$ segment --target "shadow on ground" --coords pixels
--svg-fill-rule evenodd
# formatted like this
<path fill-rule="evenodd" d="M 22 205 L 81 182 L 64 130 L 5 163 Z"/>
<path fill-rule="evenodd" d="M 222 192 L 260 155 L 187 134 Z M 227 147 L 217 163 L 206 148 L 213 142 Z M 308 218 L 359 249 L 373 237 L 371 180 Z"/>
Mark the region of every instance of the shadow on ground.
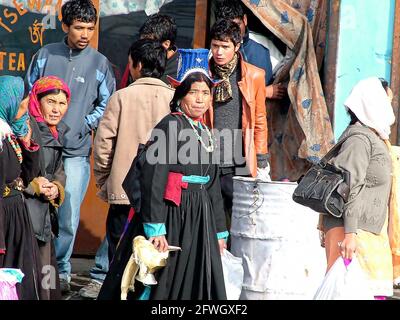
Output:
<path fill-rule="evenodd" d="M 89 270 L 93 267 L 94 263 L 94 257 L 80 258 L 75 257 L 71 259 L 71 265 L 72 269 L 70 287 L 71 285 L 71 292 L 62 295 L 62 300 L 88 300 L 83 298 L 79 295 L 79 290 L 85 286 L 90 282 L 90 275 Z"/>

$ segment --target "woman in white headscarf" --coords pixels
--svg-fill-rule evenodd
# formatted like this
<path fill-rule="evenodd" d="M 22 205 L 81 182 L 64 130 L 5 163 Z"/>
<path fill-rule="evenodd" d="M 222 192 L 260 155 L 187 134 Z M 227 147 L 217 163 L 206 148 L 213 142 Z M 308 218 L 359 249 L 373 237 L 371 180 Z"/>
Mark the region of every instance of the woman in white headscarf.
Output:
<path fill-rule="evenodd" d="M 392 163 L 391 159 L 389 137 L 391 125 L 396 121 L 391 104 L 393 94 L 386 81 L 375 77 L 371 77 L 360 81 L 353 89 L 345 102 L 345 106 L 351 118 L 350 124 L 341 136 L 340 140 L 348 138 L 342 145 L 338 154 L 331 162 L 338 167 L 350 173 L 350 193 L 342 218 L 336 218 L 332 216 L 323 216 L 322 226 L 325 233 L 325 244 L 328 267 L 328 271 L 340 255 L 345 259 L 352 259 L 354 254 L 370 279 L 372 293 L 377 297 L 393 296 L 393 274 L 392 255 L 389 242 L 388 227 L 388 211 L 392 182 Z"/>

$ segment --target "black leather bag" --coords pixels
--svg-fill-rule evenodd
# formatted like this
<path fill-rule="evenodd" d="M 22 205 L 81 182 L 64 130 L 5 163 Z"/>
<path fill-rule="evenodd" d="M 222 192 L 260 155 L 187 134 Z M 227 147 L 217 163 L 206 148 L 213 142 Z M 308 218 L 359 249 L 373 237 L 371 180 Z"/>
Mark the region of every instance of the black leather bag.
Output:
<path fill-rule="evenodd" d="M 136 156 L 133 161 L 129 170 L 122 184 L 122 186 L 129 200 L 132 207 L 134 208 L 135 212 L 140 212 L 141 202 L 141 187 L 140 183 L 141 171 L 145 162 L 146 158 L 146 152 L 149 147 L 152 143 L 152 141 L 149 141 L 145 144 L 139 144 Z"/>
<path fill-rule="evenodd" d="M 314 164 L 298 182 L 298 184 L 292 196 L 293 200 L 298 203 L 314 210 L 319 213 L 321 213 L 339 218 L 342 216 L 345 204 L 347 202 L 350 190 L 350 173 L 335 166 L 327 162 L 337 154 L 341 146 L 351 135 L 336 144 L 318 164 Z"/>
<path fill-rule="evenodd" d="M 155 141 L 150 139 L 146 144 L 139 144 L 138 149 L 136 155 L 126 176 L 123 181 L 122 186 L 130 202 L 130 205 L 134 208 L 135 212 L 140 212 L 141 204 L 141 186 L 140 181 L 142 173 L 142 169 L 146 161 L 146 153 L 148 149 Z M 176 118 L 179 124 L 179 128 L 183 128 L 183 122 L 182 117 L 175 115 L 177 114 L 172 113 Z"/>

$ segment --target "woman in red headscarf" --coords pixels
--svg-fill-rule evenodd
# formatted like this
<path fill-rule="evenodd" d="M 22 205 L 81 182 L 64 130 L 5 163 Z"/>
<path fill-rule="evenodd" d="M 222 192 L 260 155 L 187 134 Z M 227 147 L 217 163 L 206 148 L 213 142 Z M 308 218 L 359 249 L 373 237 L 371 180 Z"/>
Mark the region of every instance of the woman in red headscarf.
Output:
<path fill-rule="evenodd" d="M 48 275 L 48 281 L 42 282 L 48 299 L 60 299 L 58 272 L 52 237 L 58 236 L 58 228 L 57 209 L 62 203 L 64 199 L 65 174 L 62 159 L 63 137 L 68 127 L 61 121 L 67 110 L 70 99 L 70 90 L 63 80 L 54 76 L 46 76 L 36 81 L 29 95 L 29 111 L 32 130 L 32 139 L 40 145 L 40 174 L 24 193 L 28 193 L 26 201 L 35 234 L 40 250 L 42 264 L 49 270 L 43 270 L 44 276 Z"/>

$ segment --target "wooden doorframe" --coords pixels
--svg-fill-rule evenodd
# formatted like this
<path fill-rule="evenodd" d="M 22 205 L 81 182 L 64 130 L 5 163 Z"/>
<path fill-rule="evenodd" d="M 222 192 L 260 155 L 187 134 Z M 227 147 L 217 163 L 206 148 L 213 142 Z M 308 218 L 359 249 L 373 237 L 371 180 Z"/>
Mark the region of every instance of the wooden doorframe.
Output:
<path fill-rule="evenodd" d="M 93 37 L 90 42 L 90 46 L 97 50 L 98 49 L 99 35 L 99 25 L 100 7 L 100 0 L 92 0 L 93 3 L 97 11 L 98 18 L 96 24 L 95 33 Z"/>
<path fill-rule="evenodd" d="M 209 12 L 209 0 L 196 0 L 195 21 L 194 25 L 193 48 L 205 48 L 206 44 L 206 40 L 208 28 L 209 16 L 208 12 Z"/>
<path fill-rule="evenodd" d="M 392 103 L 393 108 L 396 118 L 396 122 L 392 127 L 390 140 L 392 144 L 397 145 L 399 142 L 400 130 L 399 125 L 399 121 L 398 117 L 400 116 L 399 112 L 400 106 L 400 0 L 396 0 L 395 9 L 394 25 L 393 36 L 393 44 L 391 64 L 391 78 L 390 85 L 393 92 L 394 97 Z"/>
<path fill-rule="evenodd" d="M 327 46 L 328 50 L 326 56 L 324 72 L 324 86 L 325 100 L 327 105 L 328 111 L 331 120 L 332 128 L 334 130 L 335 118 L 335 96 L 336 84 L 337 62 L 338 47 L 340 24 L 340 0 L 330 0 L 329 21 L 329 25 L 327 39 Z"/>

